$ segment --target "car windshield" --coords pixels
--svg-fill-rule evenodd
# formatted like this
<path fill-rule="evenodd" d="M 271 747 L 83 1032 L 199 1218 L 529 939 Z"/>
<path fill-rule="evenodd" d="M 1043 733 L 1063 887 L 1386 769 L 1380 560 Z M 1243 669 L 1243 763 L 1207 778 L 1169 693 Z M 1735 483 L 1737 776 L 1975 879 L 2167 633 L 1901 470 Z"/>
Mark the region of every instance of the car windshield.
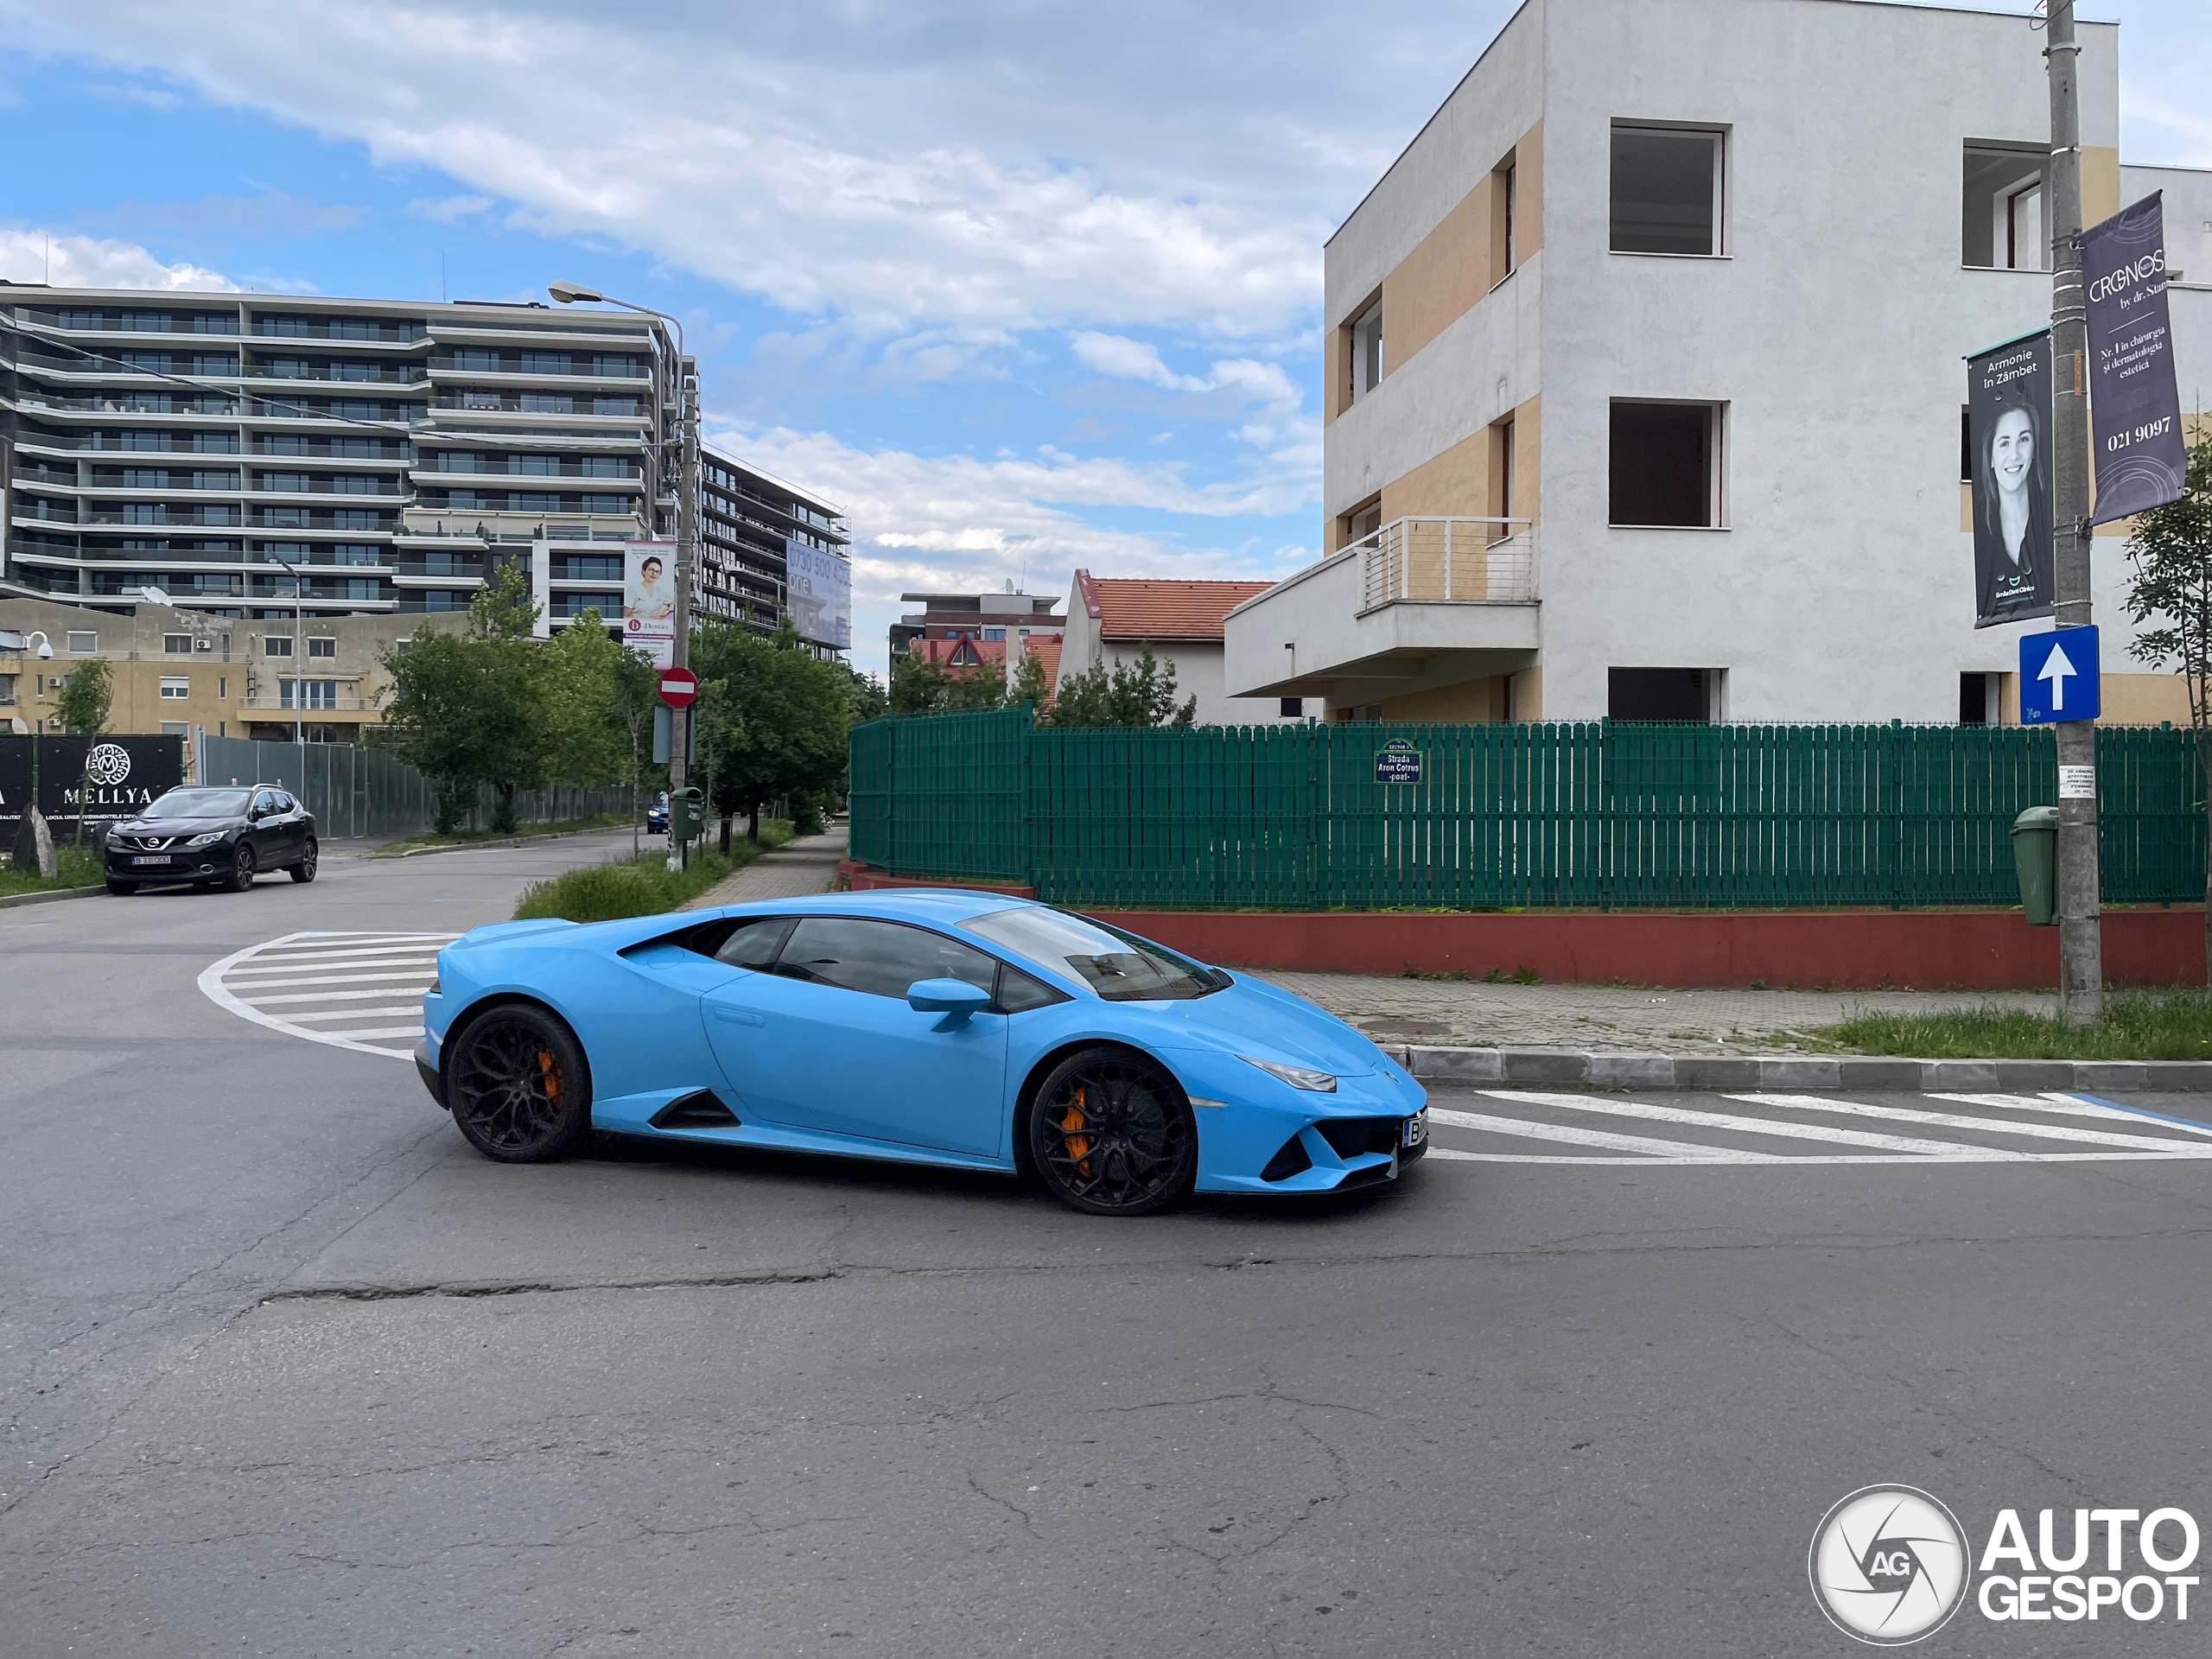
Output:
<path fill-rule="evenodd" d="M 1230 983 L 1228 976 L 1187 961 L 1158 945 L 1086 918 L 1046 906 L 1013 908 L 986 913 L 958 924 L 962 928 L 1044 965 L 1068 968 L 1103 999 L 1114 1001 L 1184 1000 L 1204 996 Z"/>
<path fill-rule="evenodd" d="M 140 815 L 150 818 L 181 817 L 191 818 L 240 816 L 245 812 L 251 791 L 242 789 L 184 788 L 168 791 Z"/>

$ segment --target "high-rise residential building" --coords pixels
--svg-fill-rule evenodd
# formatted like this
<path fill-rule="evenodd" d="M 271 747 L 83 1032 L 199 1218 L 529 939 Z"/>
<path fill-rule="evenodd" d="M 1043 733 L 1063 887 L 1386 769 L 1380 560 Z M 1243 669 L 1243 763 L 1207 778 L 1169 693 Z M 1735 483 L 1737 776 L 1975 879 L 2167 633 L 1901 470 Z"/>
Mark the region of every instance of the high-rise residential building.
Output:
<path fill-rule="evenodd" d="M 2046 327 L 2052 303 L 2044 200 L 2050 124 L 2044 35 L 2026 15 L 1844 0 L 1527 0 L 1326 244 L 1322 559 L 1230 613 L 1224 627 L 1230 691 L 1325 700 L 1332 717 L 1418 721 L 1567 720 L 2009 721 L 2018 716 L 2018 628 L 1976 626 L 1974 514 L 1961 429 L 1968 356 Z M 2122 162 L 2119 25 L 2080 23 L 2081 184 L 2086 223 L 2163 191 L 2175 365 L 2184 415 L 2212 396 L 2212 171 Z M 2099 526 L 2093 560 L 2107 720 L 2187 719 L 2181 679 L 2129 659 L 2125 522 Z"/>
<path fill-rule="evenodd" d="M 93 605 L 154 591 L 177 606 L 240 620 L 290 615 L 296 569 L 311 614 L 458 611 L 502 564 L 524 569 L 558 626 L 588 607 L 620 613 L 623 542 L 676 535 L 682 375 L 665 329 L 650 315 L 488 302 L 441 303 L 211 293 L 87 290 L 0 284 L 0 498 L 7 524 L 0 590 Z M 842 555 L 849 537 L 833 506 L 702 449 L 701 555 L 693 594 L 697 610 L 772 628 L 781 603 L 785 537 Z"/>

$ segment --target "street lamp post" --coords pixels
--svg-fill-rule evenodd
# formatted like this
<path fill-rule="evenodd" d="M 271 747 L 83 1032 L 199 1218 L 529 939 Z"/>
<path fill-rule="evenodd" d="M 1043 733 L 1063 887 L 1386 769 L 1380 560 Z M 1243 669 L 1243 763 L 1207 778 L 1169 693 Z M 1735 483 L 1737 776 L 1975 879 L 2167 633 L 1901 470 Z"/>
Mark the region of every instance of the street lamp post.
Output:
<path fill-rule="evenodd" d="M 692 582 L 696 563 L 698 506 L 696 495 L 698 403 L 696 375 L 686 352 L 680 319 L 579 283 L 557 282 L 548 284 L 548 294 L 558 303 L 600 302 L 652 316 L 671 329 L 680 401 L 679 474 L 677 484 L 677 574 L 671 659 L 675 667 L 688 667 Z M 688 708 L 671 708 L 670 775 L 671 800 L 687 784 L 691 713 Z M 669 868 L 680 868 L 685 855 L 671 836 Z"/>
<path fill-rule="evenodd" d="M 41 718 L 35 723 L 32 733 L 33 741 L 30 796 L 30 804 L 35 810 L 39 807 L 41 740 L 44 722 Z M 24 635 L 26 645 L 33 638 L 38 641 L 35 655 L 39 660 L 50 660 L 54 655 L 49 638 L 43 630 L 33 630 Z"/>
<path fill-rule="evenodd" d="M 306 780 L 304 729 L 305 682 L 303 667 L 302 611 L 303 579 L 291 563 L 264 550 L 264 556 L 282 564 L 294 582 L 295 621 L 292 661 L 294 705 L 296 719 L 296 744 L 299 750 L 299 786 L 304 790 Z"/>

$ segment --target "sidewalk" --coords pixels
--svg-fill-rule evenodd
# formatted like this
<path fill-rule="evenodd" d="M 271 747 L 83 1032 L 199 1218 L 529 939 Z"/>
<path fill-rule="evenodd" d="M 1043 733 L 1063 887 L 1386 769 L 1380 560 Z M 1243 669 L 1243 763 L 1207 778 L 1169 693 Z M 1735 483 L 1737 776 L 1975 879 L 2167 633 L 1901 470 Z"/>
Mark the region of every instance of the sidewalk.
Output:
<path fill-rule="evenodd" d="M 838 865 L 848 847 L 849 827 L 838 823 L 822 835 L 798 839 L 764 855 L 681 907 L 686 909 L 705 908 L 760 899 L 804 897 L 829 891 L 834 884 Z"/>
<path fill-rule="evenodd" d="M 1345 975 L 1262 970 L 1256 976 L 1309 999 L 1386 1043 L 1490 1048 L 1552 1048 L 1685 1055 L 1786 1053 L 1803 1049 L 1792 1034 L 1834 1023 L 1862 1010 L 1916 1014 L 1994 1006 L 2056 1015 L 2056 994 L 1997 991 L 1929 992 L 1673 989 L 1602 985 L 1440 982 Z"/>

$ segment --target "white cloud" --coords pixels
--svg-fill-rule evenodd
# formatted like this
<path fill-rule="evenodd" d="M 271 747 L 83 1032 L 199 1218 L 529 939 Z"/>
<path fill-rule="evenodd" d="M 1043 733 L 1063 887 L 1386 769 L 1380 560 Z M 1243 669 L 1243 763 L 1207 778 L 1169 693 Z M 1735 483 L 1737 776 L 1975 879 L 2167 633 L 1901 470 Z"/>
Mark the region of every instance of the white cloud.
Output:
<path fill-rule="evenodd" d="M 440 223 L 452 224 L 466 218 L 482 213 L 496 205 L 491 197 L 476 194 L 460 194 L 435 198 L 419 198 L 407 202 L 405 211 L 411 215 Z"/>
<path fill-rule="evenodd" d="M 1015 579 L 1029 593 L 1066 593 L 1077 566 L 1121 575 L 1268 577 L 1282 575 L 1313 556 L 1309 549 L 1277 546 L 1195 547 L 1162 534 L 1102 525 L 1070 509 L 1107 506 L 1211 518 L 1296 511 L 1309 499 L 1303 480 L 1193 486 L 1171 464 L 1080 459 L 1047 446 L 1035 456 L 924 456 L 899 449 L 862 449 L 829 434 L 779 428 L 725 428 L 709 435 L 735 455 L 804 487 L 819 488 L 846 508 L 854 532 L 855 664 L 874 671 L 884 671 L 887 626 L 900 613 L 898 594 L 908 591 L 989 591 Z"/>
<path fill-rule="evenodd" d="M 15 226 L 0 226 L 0 276 L 16 283 L 48 283 L 58 287 L 238 291 L 240 286 L 217 271 L 187 263 L 165 264 L 139 244 Z"/>

